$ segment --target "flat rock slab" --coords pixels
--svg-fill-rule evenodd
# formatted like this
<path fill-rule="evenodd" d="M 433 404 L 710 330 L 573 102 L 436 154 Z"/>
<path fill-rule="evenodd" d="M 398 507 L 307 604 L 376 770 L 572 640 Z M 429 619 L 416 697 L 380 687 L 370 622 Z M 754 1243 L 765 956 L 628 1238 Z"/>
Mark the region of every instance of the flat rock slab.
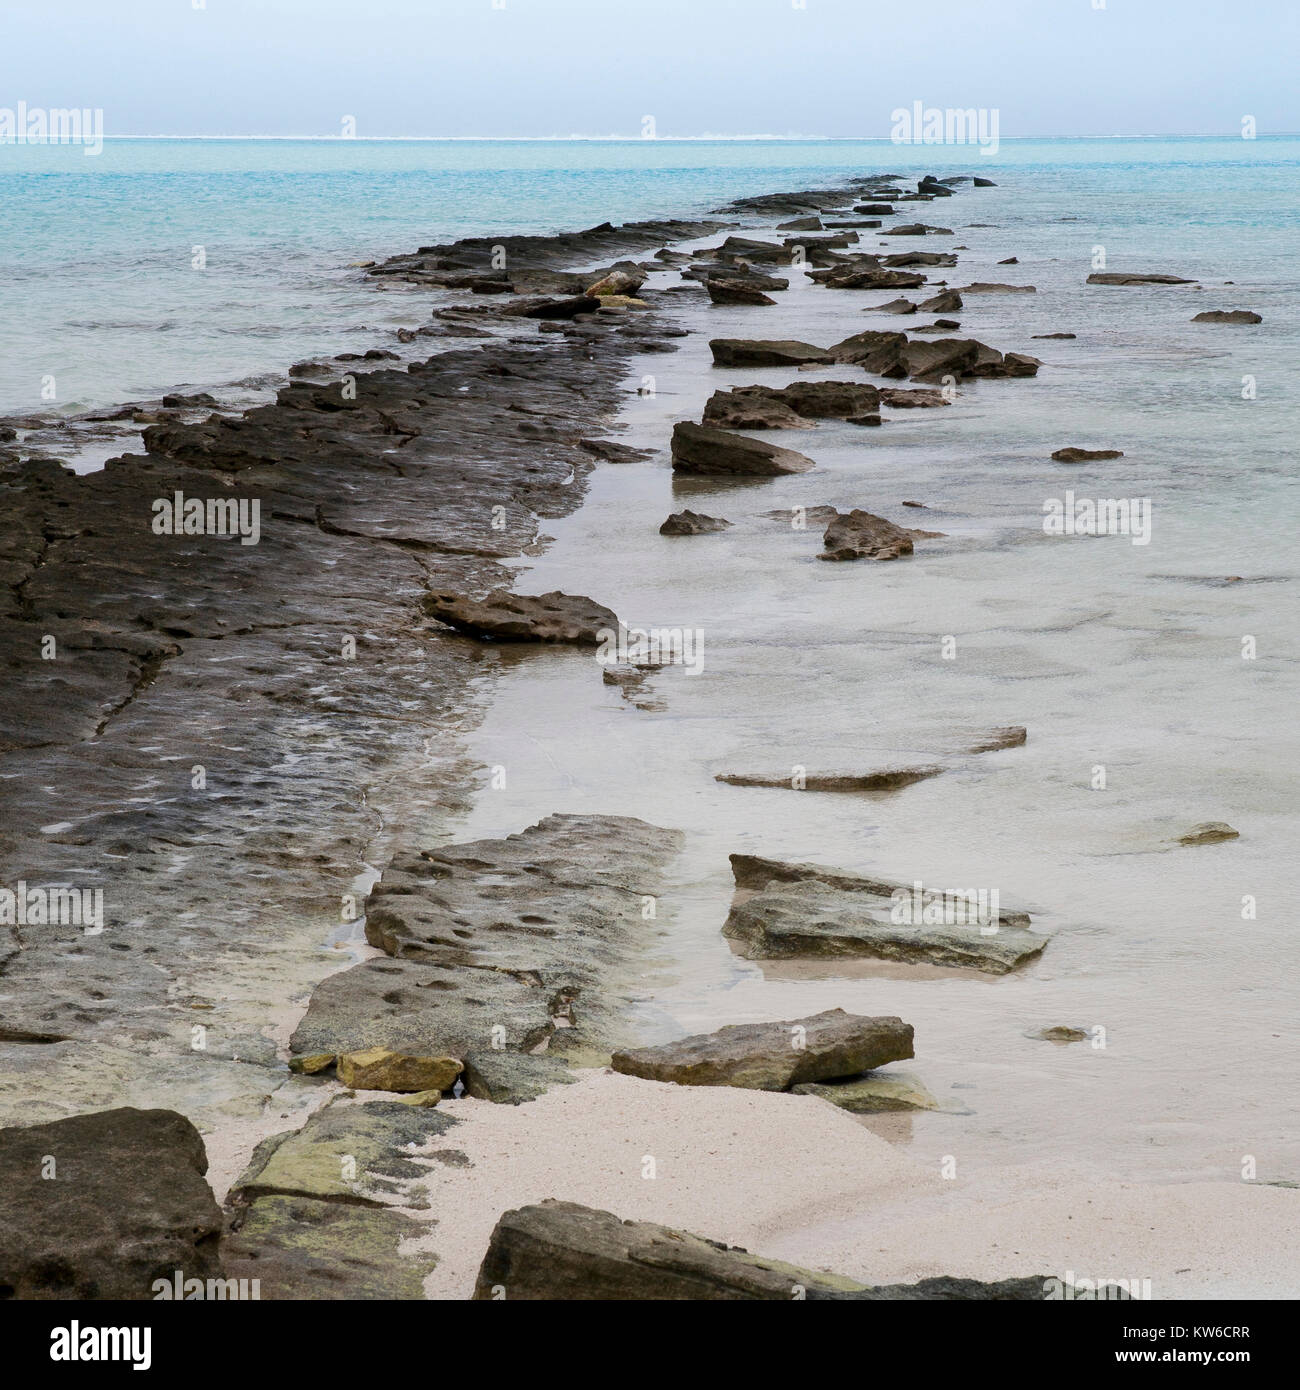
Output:
<path fill-rule="evenodd" d="M 675 425 L 672 440 L 673 470 L 678 473 L 717 476 L 776 476 L 806 472 L 815 466 L 812 460 L 800 453 L 741 435 L 690 422 L 680 422 Z"/>
<path fill-rule="evenodd" d="M 308 1300 L 423 1300 L 423 1279 L 438 1263 L 433 1253 L 402 1254 L 402 1246 L 430 1233 L 430 1225 L 398 1212 L 301 1197 L 274 1194 L 258 1198 L 225 1240 L 223 1250 L 228 1277 L 259 1279 L 261 1299 Z"/>
<path fill-rule="evenodd" d="M 1170 275 L 1114 272 L 1096 272 L 1088 276 L 1087 284 L 1115 286 L 1133 286 L 1149 284 L 1158 285 L 1175 285 L 1197 283 L 1193 280 Z"/>
<path fill-rule="evenodd" d="M 1195 315 L 1191 321 L 1195 323 L 1206 323 L 1243 325 L 1258 324 L 1263 322 L 1262 316 L 1252 311 L 1233 310 L 1235 311 L 1206 311 Z"/>
<path fill-rule="evenodd" d="M 151 1300 L 155 1279 L 171 1281 L 178 1269 L 186 1279 L 220 1277 L 221 1212 L 205 1179 L 207 1160 L 202 1137 L 186 1118 L 172 1111 L 120 1108 L 32 1126 L 0 1130 L 0 1283 L 8 1298 L 31 1299 Z"/>
<path fill-rule="evenodd" d="M 739 787 L 790 789 L 794 790 L 851 793 L 895 791 L 942 773 L 946 769 L 941 765 L 908 767 L 892 766 L 861 772 L 809 772 L 801 768 L 785 773 L 720 773 L 715 776 L 715 781 Z"/>
<path fill-rule="evenodd" d="M 1042 1275 L 987 1284 L 965 1279 L 933 1278 L 914 1285 L 864 1286 L 843 1276 L 800 1268 L 694 1235 L 648 1222 L 623 1221 L 611 1213 L 549 1199 L 541 1204 L 505 1212 L 494 1230 L 476 1282 L 474 1300 L 657 1301 L 790 1301 L 795 1298 L 820 1301 L 1043 1300 L 1050 1281 Z"/>
<path fill-rule="evenodd" d="M 553 591 L 539 596 L 499 593 L 482 600 L 475 600 L 459 594 L 439 592 L 429 594 L 424 601 L 425 611 L 440 622 L 481 640 L 599 645 L 602 634 L 618 630 L 618 618 L 611 610 L 588 598 Z"/>
<path fill-rule="evenodd" d="M 978 914 L 978 900 L 969 906 L 952 895 L 859 876 L 810 864 L 794 864 L 735 854 L 731 858 L 737 889 L 753 891 L 738 895 L 722 931 L 750 959 L 854 957 L 973 969 L 992 974 L 1006 974 L 1040 955 L 1048 939 L 1028 930 L 1029 914 L 999 911 L 995 921 L 986 921 Z"/>
<path fill-rule="evenodd" d="M 369 1207 L 427 1205 L 427 1200 L 413 1185 L 427 1170 L 407 1156 L 406 1150 L 452 1129 L 457 1121 L 437 1111 L 393 1102 L 351 1104 L 335 1101 L 312 1116 L 301 1129 L 274 1135 L 259 1144 L 246 1168 L 230 1191 L 229 1200 L 240 1207 L 272 1194 Z"/>
<path fill-rule="evenodd" d="M 657 1046 L 615 1052 L 611 1064 L 614 1071 L 644 1079 L 694 1086 L 729 1086 L 781 1092 L 799 1083 L 854 1076 L 887 1063 L 913 1057 L 913 1028 L 896 1017 L 864 1017 L 835 1009 L 799 1020 L 726 1026 L 714 1033 L 696 1035 Z"/>
<path fill-rule="evenodd" d="M 655 919 L 646 916 L 646 903 L 657 903 L 666 888 L 666 868 L 682 844 L 682 834 L 623 817 L 556 815 L 516 835 L 396 855 L 366 905 L 366 939 L 394 959 L 375 959 L 336 974 L 320 983 L 290 1044 L 295 1055 L 342 1053 L 376 1045 L 415 1055 L 454 1057 L 492 1051 L 606 1056 L 624 1033 L 628 998 L 644 952 L 656 939 Z"/>
<path fill-rule="evenodd" d="M 797 340 L 751 340 L 717 339 L 709 343 L 716 366 L 762 366 L 795 367 L 808 363 L 827 364 L 833 360 L 826 350 Z"/>

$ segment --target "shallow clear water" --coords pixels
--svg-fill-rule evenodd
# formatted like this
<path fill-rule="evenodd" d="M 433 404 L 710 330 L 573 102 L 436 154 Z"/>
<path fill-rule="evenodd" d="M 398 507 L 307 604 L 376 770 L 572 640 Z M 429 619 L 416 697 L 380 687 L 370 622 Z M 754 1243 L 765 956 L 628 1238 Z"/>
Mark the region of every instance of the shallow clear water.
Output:
<path fill-rule="evenodd" d="M 916 1072 L 937 1096 L 972 1113 L 871 1121 L 927 1159 L 953 1153 L 972 1164 L 1047 1159 L 1148 1176 L 1237 1178 L 1248 1154 L 1264 1179 L 1300 1179 L 1300 1129 L 1294 1107 L 1297 988 L 1293 939 L 1297 525 L 1295 469 L 1300 292 L 1294 264 L 1300 140 L 1005 142 L 999 155 L 848 144 L 120 142 L 95 162 L 74 151 L 0 148 L 0 410 L 39 407 L 39 375 L 56 373 L 62 410 L 271 372 L 308 353 L 357 348 L 426 313 L 421 293 L 382 294 L 346 265 L 463 233 L 537 231 L 706 210 L 736 195 L 832 181 L 870 169 L 990 173 L 999 183 L 919 210 L 969 248 L 947 278 L 1036 284 L 1037 295 L 967 298 L 962 333 L 1045 359 L 1037 380 L 970 383 L 950 409 L 894 413 L 880 430 L 833 424 L 779 438 L 815 458 L 817 470 L 795 479 L 739 486 L 674 483 L 665 451 L 670 430 L 720 386 L 791 380 L 792 373 L 711 368 L 708 336 L 793 336 L 828 344 L 863 328 L 908 326 L 862 310 L 894 295 L 834 293 L 795 281 L 776 309 L 711 309 L 682 297 L 683 350 L 633 364 L 623 440 L 660 451 L 644 464 L 600 466 L 581 510 L 545 526 L 557 544 L 521 567 L 520 589 L 587 592 L 638 625 L 700 627 L 706 636 L 703 673 L 667 670 L 649 682 L 662 710 L 635 710 L 580 652 L 498 654 L 494 702 L 473 751 L 508 772 L 505 789 L 485 791 L 458 834 L 506 834 L 556 810 L 625 813 L 687 830 L 690 843 L 666 914 L 662 973 L 646 977 L 644 1020 L 658 1035 L 835 1008 L 901 1014 L 917 1028 Z M 1032 909 L 1053 940 L 1041 962 L 1008 979 L 864 968 L 830 977 L 741 961 L 722 937 L 734 850 L 990 889 Z M 987 755 L 888 797 L 860 797 L 724 787 L 714 772 L 822 763 L 851 769 L 899 746 L 925 755 L 949 729 L 1026 723 L 1028 746 Z M 828 503 L 948 533 L 893 565 L 817 563 L 820 536 L 761 516 L 772 508 Z M 1071 488 L 1081 496 L 1151 498 L 1152 539 L 1045 537 L 1041 506 Z M 1195 275 L 1206 288 L 1112 289 L 1084 286 L 1098 244 L 1112 268 Z M 733 520 L 722 536 L 664 539 L 657 525 L 684 505 Z M 1242 839 L 1205 848 L 1158 849 L 1178 828 L 1228 820 Z M 1056 1023 L 1106 1028 L 1107 1047 L 1051 1046 L 1023 1034 Z M 1116 462 L 1065 468 L 1048 457 L 1066 443 L 1125 450 Z M 1265 324 L 1245 329 L 1190 324 L 1201 308 L 1256 308 Z M 207 247 L 208 270 L 190 270 L 190 246 Z M 1078 333 L 1075 342 L 1031 342 L 1054 330 Z"/>
<path fill-rule="evenodd" d="M 96 158 L 73 146 L 0 146 L 0 410 L 80 410 L 153 395 L 172 386 L 212 387 L 273 372 L 304 356 L 355 348 L 365 329 L 379 342 L 412 319 L 406 295 L 383 295 L 352 265 L 460 235 L 568 230 L 601 222 L 705 212 L 738 195 L 833 182 L 865 170 L 1018 171 L 1020 191 L 1074 196 L 1068 211 L 1087 217 L 1097 209 L 1114 254 L 1231 253 L 1250 235 L 1252 272 L 1272 282 L 1297 232 L 1294 189 L 1300 139 L 1004 141 L 993 158 L 967 147 L 896 146 L 886 141 L 489 141 L 109 140 Z M 204 249 L 207 269 L 192 269 L 196 246 Z M 47 377 L 54 378 L 54 400 L 43 397 Z"/>
<path fill-rule="evenodd" d="M 942 1101 L 973 1113 L 869 1121 L 928 1160 L 955 1153 L 967 1165 L 1040 1161 L 1148 1177 L 1238 1179 L 1248 1154 L 1264 1180 L 1300 1178 L 1300 1132 L 1294 1103 L 1297 985 L 1290 907 L 1297 899 L 1294 865 L 1297 506 L 1292 461 L 1299 288 L 1274 230 L 1232 237 L 1196 223 L 1205 188 L 1160 194 L 1169 235 L 1154 230 L 1147 197 L 1094 221 L 1111 194 L 1075 177 L 1020 177 L 925 208 L 970 247 L 948 278 L 1037 284 L 1036 296 L 967 297 L 961 330 L 1003 349 L 1031 349 L 1047 363 L 1036 380 L 968 383 L 952 408 L 894 413 L 879 430 L 834 424 L 767 437 L 810 454 L 818 468 L 796 478 L 740 485 L 674 481 L 664 449 L 674 420 L 696 417 L 716 387 L 792 380 L 790 371 L 713 369 L 709 336 L 793 336 L 819 343 L 907 321 L 861 312 L 895 295 L 831 293 L 797 281 L 772 310 L 690 308 L 682 352 L 638 361 L 629 378 L 624 441 L 660 451 L 644 464 L 601 466 L 582 510 L 545 528 L 558 542 L 520 577 L 521 590 L 589 593 L 635 625 L 703 629 L 704 671 L 667 670 L 649 681 L 662 711 L 634 710 L 582 654 L 508 657 L 475 750 L 486 765 L 506 768 L 506 789 L 484 791 L 464 833 L 504 834 L 555 810 L 621 813 L 687 829 L 690 843 L 667 925 L 666 978 L 646 977 L 645 1019 L 661 1036 L 832 1008 L 901 1015 L 917 1027 L 916 1072 Z M 738 851 L 817 862 L 941 886 L 986 887 L 1032 909 L 1053 940 L 1040 962 L 1007 979 L 872 966 L 794 969 L 742 961 L 719 934 L 732 893 L 726 855 Z M 715 783 L 715 771 L 868 767 L 905 748 L 923 760 L 951 729 L 1026 723 L 1030 741 L 884 797 L 741 789 Z M 820 534 L 763 517 L 771 509 L 827 503 L 949 533 L 895 564 L 819 564 Z M 1072 487 L 1078 496 L 1151 498 L 1152 540 L 1044 536 L 1041 505 Z M 1111 289 L 1083 285 L 1097 239 L 1111 247 L 1111 266 L 1203 276 L 1207 288 Z M 657 524 L 684 505 L 736 523 L 720 536 L 661 538 Z M 1166 848 L 1168 838 L 1211 819 L 1230 822 L 1242 839 L 1208 847 Z M 1031 1041 L 1024 1033 L 1057 1024 L 1106 1029 L 1105 1049 Z M 1241 305 L 1265 314 L 1258 330 L 1191 325 L 1195 311 Z M 1066 443 L 1123 448 L 1124 459 L 1072 468 L 1048 459 Z M 1231 201 L 1257 209 L 1265 200 L 1240 170 Z M 1075 330 L 1076 342 L 1030 342 L 1031 333 Z M 1258 377 L 1258 399 L 1240 399 L 1245 374 Z M 1242 920 L 1244 896 L 1257 900 L 1257 919 Z M 842 367 L 810 375 L 853 379 Z M 656 395 L 635 394 L 650 373 Z"/>

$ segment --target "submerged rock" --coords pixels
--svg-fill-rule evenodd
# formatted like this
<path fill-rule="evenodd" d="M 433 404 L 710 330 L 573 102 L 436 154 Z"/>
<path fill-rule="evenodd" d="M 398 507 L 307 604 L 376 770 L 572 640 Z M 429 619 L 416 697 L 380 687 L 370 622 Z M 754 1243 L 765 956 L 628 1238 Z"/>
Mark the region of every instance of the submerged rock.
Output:
<path fill-rule="evenodd" d="M 896 1017 L 864 1017 L 836 1009 L 794 1021 L 731 1025 L 710 1034 L 695 1035 L 662 1045 L 615 1052 L 611 1062 L 613 1071 L 649 1080 L 696 1086 L 728 1086 L 782 1092 L 799 1083 L 857 1075 L 894 1061 L 913 1057 L 913 1028 Z"/>
<path fill-rule="evenodd" d="M 860 509 L 854 509 L 848 513 L 839 515 L 829 524 L 824 534 L 824 550 L 817 558 L 829 561 L 850 561 L 865 558 L 880 560 L 893 560 L 913 553 L 913 540 L 910 532 L 885 519 Z"/>
<path fill-rule="evenodd" d="M 788 774 L 770 773 L 723 773 L 714 775 L 716 781 L 734 786 L 848 793 L 894 791 L 940 774 L 946 769 L 941 766 L 895 766 L 857 773 L 812 773 L 801 769 Z"/>
<path fill-rule="evenodd" d="M 783 1301 L 1037 1301 L 1045 1299 L 1053 1281 L 1042 1275 L 987 1284 L 965 1279 L 931 1278 L 915 1284 L 869 1287 L 837 1275 L 795 1267 L 681 1231 L 647 1222 L 623 1221 L 611 1213 L 550 1199 L 539 1204 L 505 1212 L 495 1227 L 476 1282 L 474 1300 L 549 1301 Z"/>
<path fill-rule="evenodd" d="M 1233 310 L 1235 311 L 1208 311 L 1197 314 L 1191 321 L 1197 323 L 1235 324 L 1239 325 L 1263 323 L 1262 316 L 1252 311 Z"/>
<path fill-rule="evenodd" d="M 468 635 L 482 640 L 597 645 L 602 641 L 601 632 L 618 631 L 618 617 L 610 610 L 586 597 L 569 595 L 556 591 L 537 596 L 519 595 L 498 591 L 482 601 L 452 593 L 430 593 L 424 600 L 424 610 L 439 621 Z"/>
<path fill-rule="evenodd" d="M 815 466 L 812 460 L 800 453 L 741 435 L 689 422 L 680 422 L 675 425 L 672 440 L 673 468 L 675 472 L 718 476 L 773 476 L 806 472 Z"/>
<path fill-rule="evenodd" d="M 1086 1041 L 1089 1037 L 1089 1033 L 1083 1029 L 1067 1026 L 1052 1026 L 1025 1034 L 1028 1038 L 1062 1044 Z"/>
<path fill-rule="evenodd" d="M 1198 825 L 1184 834 L 1178 837 L 1178 844 L 1190 846 L 1219 843 L 1240 838 L 1240 832 L 1224 822 L 1211 822 Z"/>
<path fill-rule="evenodd" d="M 207 1159 L 203 1140 L 189 1120 L 173 1111 L 118 1108 L 25 1127 L 0 1129 L 0 1282 L 6 1298 L 25 1299 L 148 1300 L 154 1298 L 153 1281 L 164 1277 L 170 1287 L 176 1270 L 187 1280 L 222 1277 L 218 1248 L 222 1225 L 221 1212 L 206 1181 Z"/>
<path fill-rule="evenodd" d="M 1077 463 L 1101 460 L 1106 460 L 1125 457 L 1123 451 L 1106 449 L 1098 450 L 1092 450 L 1071 446 L 1054 451 L 1051 456 L 1052 460 L 1064 463 Z"/>
<path fill-rule="evenodd" d="M 847 1081 L 802 1083 L 792 1088 L 795 1093 L 815 1096 L 851 1113 L 864 1114 L 922 1110 L 937 1110 L 941 1108 L 937 1100 L 914 1075 L 904 1072 L 880 1072 Z"/>
<path fill-rule="evenodd" d="M 660 534 L 671 536 L 684 536 L 717 533 L 730 528 L 732 524 L 727 520 L 696 513 L 688 509 L 668 517 L 659 529 Z"/>
<path fill-rule="evenodd" d="M 986 913 L 974 890 L 937 892 L 805 863 L 786 863 L 744 855 L 730 856 L 738 890 L 753 890 L 735 902 L 722 931 L 746 957 L 754 959 L 854 956 L 951 967 L 966 967 L 993 974 L 1006 974 L 1040 955 L 1048 940 L 1028 930 L 1029 914 L 998 910 L 994 916 L 991 894 Z"/>
<path fill-rule="evenodd" d="M 965 751 L 976 754 L 1024 745 L 1027 741 L 1027 729 L 1023 726 L 1007 726 L 989 730 L 987 734 L 982 735 L 973 741 Z"/>
<path fill-rule="evenodd" d="M 1023 286 L 992 282 L 976 282 L 961 288 L 958 292 L 964 294 L 1000 294 L 1023 293 L 1037 293 L 1036 286 Z"/>
<path fill-rule="evenodd" d="M 891 408 L 932 408 L 946 406 L 951 403 L 941 391 L 928 389 L 890 388 L 881 388 L 881 403 Z"/>
<path fill-rule="evenodd" d="M 914 236 L 937 235 L 953 235 L 952 229 L 945 228 L 929 224 L 913 223 L 889 228 L 882 234 L 888 236 Z"/>

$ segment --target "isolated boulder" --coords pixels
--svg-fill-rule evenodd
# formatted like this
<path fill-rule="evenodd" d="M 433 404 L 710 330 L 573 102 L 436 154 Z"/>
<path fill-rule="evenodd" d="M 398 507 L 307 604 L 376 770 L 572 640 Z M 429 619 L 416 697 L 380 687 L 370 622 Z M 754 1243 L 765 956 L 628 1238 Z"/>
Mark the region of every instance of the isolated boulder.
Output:
<path fill-rule="evenodd" d="M 1079 463 L 1100 460 L 1106 460 L 1124 457 L 1123 451 L 1107 449 L 1093 450 L 1071 446 L 1059 449 L 1053 452 L 1051 456 L 1052 460 L 1064 463 Z"/>
<path fill-rule="evenodd" d="M 684 536 L 717 533 L 729 528 L 732 524 L 727 520 L 696 513 L 688 509 L 668 517 L 659 529 L 660 534 L 671 536 Z"/>
<path fill-rule="evenodd" d="M 1183 277 L 1161 274 L 1148 274 L 1113 272 L 1096 272 L 1088 275 L 1087 284 L 1115 286 L 1132 286 L 1148 284 L 1161 285 L 1192 284 L 1196 281 Z"/>
<path fill-rule="evenodd" d="M 839 515 L 829 524 L 824 534 L 824 550 L 818 558 L 829 561 L 848 561 L 860 559 L 892 560 L 913 553 L 913 539 L 910 533 L 885 519 L 860 509 Z"/>
<path fill-rule="evenodd" d="M 1192 846 L 1219 843 L 1240 838 L 1240 832 L 1224 822 L 1210 822 L 1200 824 L 1178 837 L 1178 843 L 1185 846 Z"/>
<path fill-rule="evenodd" d="M 836 1009 L 788 1022 L 731 1025 L 709 1034 L 695 1035 L 661 1045 L 614 1052 L 610 1066 L 617 1072 L 650 1080 L 696 1086 L 727 1086 L 782 1092 L 799 1083 L 860 1075 L 891 1062 L 913 1057 L 913 1028 L 896 1017 L 864 1017 Z"/>
<path fill-rule="evenodd" d="M 805 472 L 814 467 L 813 461 L 802 454 L 741 435 L 689 422 L 675 424 L 672 440 L 673 468 L 675 472 L 704 475 L 773 476 Z"/>
<path fill-rule="evenodd" d="M 1191 321 L 1197 323 L 1234 324 L 1240 325 L 1255 324 L 1263 322 L 1262 316 L 1257 313 L 1250 311 L 1236 310 L 1232 311 L 1207 311 L 1196 315 Z"/>

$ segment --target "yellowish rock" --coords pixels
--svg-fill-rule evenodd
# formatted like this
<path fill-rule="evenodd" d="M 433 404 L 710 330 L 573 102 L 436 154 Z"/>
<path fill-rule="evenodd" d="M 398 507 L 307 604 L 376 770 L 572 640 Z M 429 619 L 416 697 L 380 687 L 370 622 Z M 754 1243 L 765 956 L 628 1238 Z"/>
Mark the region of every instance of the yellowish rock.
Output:
<path fill-rule="evenodd" d="M 290 1071 L 297 1074 L 316 1074 L 327 1069 L 335 1063 L 336 1054 L 312 1054 L 290 1058 L 289 1064 Z"/>
<path fill-rule="evenodd" d="M 416 1093 L 433 1090 L 441 1092 L 451 1089 L 463 1066 L 457 1059 L 446 1057 L 423 1057 L 397 1053 L 381 1046 L 339 1055 L 337 1067 L 338 1079 L 348 1087 L 359 1090 L 379 1090 L 403 1093 Z"/>
<path fill-rule="evenodd" d="M 437 1105 L 442 1097 L 442 1090 L 428 1090 L 401 1096 L 397 1103 L 418 1107 L 432 1107 Z"/>
<path fill-rule="evenodd" d="M 617 294 L 601 295 L 601 308 L 627 308 L 648 309 L 650 306 L 648 302 L 639 298 Z"/>

